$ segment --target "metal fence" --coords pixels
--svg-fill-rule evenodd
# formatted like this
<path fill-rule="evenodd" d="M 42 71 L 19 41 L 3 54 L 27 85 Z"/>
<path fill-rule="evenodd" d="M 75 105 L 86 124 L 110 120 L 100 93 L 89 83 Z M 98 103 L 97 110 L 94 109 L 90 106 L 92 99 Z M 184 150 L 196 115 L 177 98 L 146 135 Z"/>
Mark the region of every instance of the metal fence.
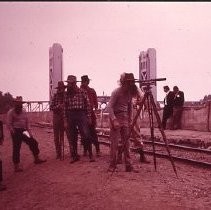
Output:
<path fill-rule="evenodd" d="M 24 109 L 28 112 L 40 112 L 49 111 L 50 109 L 50 102 L 48 101 L 27 101 L 27 102 L 23 104 Z"/>

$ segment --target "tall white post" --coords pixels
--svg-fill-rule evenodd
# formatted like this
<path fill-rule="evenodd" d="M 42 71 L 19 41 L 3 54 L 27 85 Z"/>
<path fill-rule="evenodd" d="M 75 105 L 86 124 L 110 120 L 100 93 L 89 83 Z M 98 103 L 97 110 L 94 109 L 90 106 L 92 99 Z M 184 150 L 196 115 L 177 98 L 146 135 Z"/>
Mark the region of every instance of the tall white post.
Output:
<path fill-rule="evenodd" d="M 63 79 L 63 50 L 61 45 L 57 43 L 54 43 L 52 47 L 49 48 L 49 100 L 51 103 L 52 98 L 56 91 L 55 87 L 56 88 L 58 84 L 58 81 L 62 81 Z"/>

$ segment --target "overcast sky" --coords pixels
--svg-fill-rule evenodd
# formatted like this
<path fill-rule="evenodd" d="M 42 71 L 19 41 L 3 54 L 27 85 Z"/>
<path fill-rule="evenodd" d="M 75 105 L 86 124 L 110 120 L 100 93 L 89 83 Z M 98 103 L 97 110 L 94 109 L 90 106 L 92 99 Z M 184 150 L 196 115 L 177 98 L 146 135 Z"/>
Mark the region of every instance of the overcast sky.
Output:
<path fill-rule="evenodd" d="M 118 86 L 117 82 L 122 72 L 132 72 L 138 79 L 139 61 L 139 55 L 141 51 L 145 51 L 149 48 L 155 48 L 157 57 L 157 78 L 166 78 L 166 81 L 158 82 L 158 100 L 164 100 L 163 85 L 169 85 L 171 90 L 175 84 L 185 93 L 185 100 L 200 100 L 207 94 L 211 94 L 211 13 L 211 2 L 131 2 L 0 2 L 0 48 L 1 52 L 0 61 L 0 92 L 10 92 L 13 96 L 22 95 L 25 100 L 49 100 L 49 48 L 55 43 L 59 43 L 63 46 L 64 81 L 69 73 L 75 75 L 80 79 L 81 75 L 88 74 L 91 79 L 90 87 L 94 87 L 98 95 L 106 94 L 110 95 L 112 90 Z"/>

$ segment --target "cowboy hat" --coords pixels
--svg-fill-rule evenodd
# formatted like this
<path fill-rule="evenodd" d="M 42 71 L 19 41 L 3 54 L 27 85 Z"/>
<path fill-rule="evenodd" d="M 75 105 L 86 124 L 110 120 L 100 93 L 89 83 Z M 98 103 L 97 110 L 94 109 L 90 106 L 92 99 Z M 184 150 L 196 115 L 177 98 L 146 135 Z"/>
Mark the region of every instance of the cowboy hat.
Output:
<path fill-rule="evenodd" d="M 81 75 L 81 80 L 82 82 L 86 81 L 90 81 L 90 77 L 89 79 L 88 75 L 83 75 L 82 77 Z"/>
<path fill-rule="evenodd" d="M 131 81 L 135 81 L 135 79 L 133 73 L 123 73 L 122 75 L 121 73 L 120 80 L 121 83 Z"/>
<path fill-rule="evenodd" d="M 67 80 L 64 82 L 73 83 L 79 82 L 81 81 L 77 81 L 76 76 L 72 75 L 68 75 Z"/>

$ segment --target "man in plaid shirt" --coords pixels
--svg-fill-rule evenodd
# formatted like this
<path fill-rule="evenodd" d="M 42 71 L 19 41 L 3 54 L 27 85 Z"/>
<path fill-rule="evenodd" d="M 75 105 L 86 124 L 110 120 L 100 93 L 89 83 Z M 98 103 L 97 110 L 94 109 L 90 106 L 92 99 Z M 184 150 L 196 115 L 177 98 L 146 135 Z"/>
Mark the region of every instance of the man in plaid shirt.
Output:
<path fill-rule="evenodd" d="M 71 163 L 73 163 L 79 160 L 79 157 L 77 149 L 77 144 L 78 130 L 80 134 L 82 139 L 84 139 L 87 148 L 89 153 L 90 162 L 94 162 L 95 161 L 93 157 L 92 150 L 92 148 L 90 136 L 89 124 L 91 123 L 91 105 L 88 97 L 86 93 L 83 91 L 76 85 L 77 81 L 75 76 L 73 75 L 69 75 L 66 82 L 67 82 L 67 90 L 64 98 L 65 112 L 65 121 L 66 127 L 68 127 L 70 135 L 72 147 L 72 149 L 71 153 L 72 159 Z"/>

